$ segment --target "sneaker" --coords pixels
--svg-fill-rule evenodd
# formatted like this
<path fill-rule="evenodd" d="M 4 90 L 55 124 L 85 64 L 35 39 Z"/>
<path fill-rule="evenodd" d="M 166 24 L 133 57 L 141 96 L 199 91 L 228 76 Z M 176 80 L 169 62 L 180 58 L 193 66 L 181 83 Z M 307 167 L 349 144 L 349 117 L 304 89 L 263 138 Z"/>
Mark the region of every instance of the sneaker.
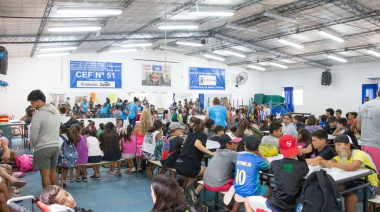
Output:
<path fill-rule="evenodd" d="M 15 178 L 10 181 L 11 186 L 18 188 L 19 188 L 23 187 L 26 183 L 26 181 L 21 180 L 17 178 Z"/>
<path fill-rule="evenodd" d="M 198 190 L 194 189 L 193 191 L 193 189 L 189 189 L 189 193 L 191 197 L 192 202 L 194 203 L 198 201 L 199 197 L 200 194 Z"/>

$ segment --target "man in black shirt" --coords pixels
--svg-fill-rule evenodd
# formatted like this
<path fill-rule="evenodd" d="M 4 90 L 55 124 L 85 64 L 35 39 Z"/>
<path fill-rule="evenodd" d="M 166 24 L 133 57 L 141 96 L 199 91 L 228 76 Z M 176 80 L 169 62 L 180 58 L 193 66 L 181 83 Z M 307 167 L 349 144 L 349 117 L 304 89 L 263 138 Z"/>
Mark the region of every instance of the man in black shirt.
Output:
<path fill-rule="evenodd" d="M 297 145 L 296 139 L 290 135 L 285 135 L 280 138 L 279 143 L 280 150 L 284 157 L 284 159 L 272 161 L 271 168 L 275 181 L 275 185 L 272 196 L 267 198 L 260 196 L 255 196 L 247 197 L 244 202 L 245 206 L 247 212 L 262 211 L 270 211 L 293 212 L 295 211 L 295 206 L 296 200 L 300 195 L 302 187 L 302 178 L 310 171 L 302 154 L 302 147 L 298 148 Z M 297 157 L 298 160 L 294 159 Z"/>
<path fill-rule="evenodd" d="M 316 164 L 320 161 L 325 160 L 330 160 L 337 155 L 334 149 L 330 146 L 329 146 L 327 142 L 328 136 L 327 132 L 323 130 L 318 130 L 312 133 L 312 143 L 313 149 L 311 153 L 311 157 L 310 159 L 306 159 L 308 165 L 311 165 Z"/>

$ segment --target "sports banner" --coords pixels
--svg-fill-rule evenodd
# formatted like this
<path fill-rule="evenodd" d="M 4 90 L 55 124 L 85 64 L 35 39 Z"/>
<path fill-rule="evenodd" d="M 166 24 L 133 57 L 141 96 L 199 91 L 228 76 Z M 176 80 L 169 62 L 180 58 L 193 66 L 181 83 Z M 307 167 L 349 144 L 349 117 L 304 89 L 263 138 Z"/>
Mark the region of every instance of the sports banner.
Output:
<path fill-rule="evenodd" d="M 85 61 L 70 61 L 70 88 L 122 88 L 122 63 L 101 62 Z"/>
<path fill-rule="evenodd" d="M 192 90 L 225 90 L 225 69 L 209 68 L 190 67 L 189 70 L 189 89 Z"/>

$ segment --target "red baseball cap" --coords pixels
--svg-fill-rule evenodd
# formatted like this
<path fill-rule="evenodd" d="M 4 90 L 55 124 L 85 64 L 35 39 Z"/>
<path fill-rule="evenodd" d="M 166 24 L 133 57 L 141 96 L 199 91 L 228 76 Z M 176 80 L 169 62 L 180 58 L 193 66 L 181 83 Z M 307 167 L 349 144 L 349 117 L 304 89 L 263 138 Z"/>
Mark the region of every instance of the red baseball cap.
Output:
<path fill-rule="evenodd" d="M 284 157 L 286 157 L 294 155 L 298 155 L 299 151 L 297 145 L 296 139 L 293 136 L 289 135 L 283 135 L 279 140 L 279 145 L 281 153 Z"/>

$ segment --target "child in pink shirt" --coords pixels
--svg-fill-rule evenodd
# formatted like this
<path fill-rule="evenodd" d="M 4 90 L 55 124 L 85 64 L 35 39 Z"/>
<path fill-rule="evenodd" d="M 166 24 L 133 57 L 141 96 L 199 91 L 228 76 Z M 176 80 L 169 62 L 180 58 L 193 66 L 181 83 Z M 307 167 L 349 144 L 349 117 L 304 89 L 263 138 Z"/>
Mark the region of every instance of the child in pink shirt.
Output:
<path fill-rule="evenodd" d="M 137 145 L 136 142 L 136 138 L 133 134 L 131 125 L 125 126 L 121 134 L 121 141 L 122 157 L 123 159 L 127 159 L 127 161 L 129 169 L 124 173 L 129 174 L 133 174 L 132 169 L 134 165 L 133 161 L 133 157 L 134 159 L 136 155 L 136 149 Z"/>

